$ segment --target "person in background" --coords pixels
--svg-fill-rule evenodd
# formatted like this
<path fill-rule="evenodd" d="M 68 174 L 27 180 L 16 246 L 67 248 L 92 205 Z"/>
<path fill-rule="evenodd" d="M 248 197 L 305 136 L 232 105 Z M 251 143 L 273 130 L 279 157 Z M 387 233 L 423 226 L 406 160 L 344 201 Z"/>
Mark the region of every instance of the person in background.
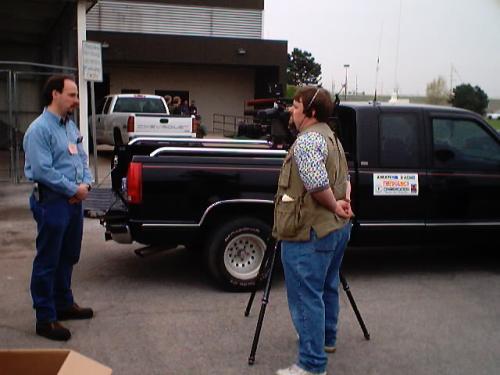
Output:
<path fill-rule="evenodd" d="M 192 115 L 197 115 L 198 113 L 197 107 L 196 107 L 194 99 L 193 101 L 192 99 L 191 104 L 189 107 L 189 113 Z"/>
<path fill-rule="evenodd" d="M 181 103 L 181 98 L 178 96 L 174 96 L 172 102 L 172 109 L 171 114 L 178 115 L 182 114 L 181 113 L 180 107 Z"/>
<path fill-rule="evenodd" d="M 181 105 L 180 108 L 181 115 L 188 116 L 190 115 L 189 105 L 188 104 L 188 100 L 186 99 L 187 100 L 183 100 Z"/>
<path fill-rule="evenodd" d="M 164 98 L 168 108 L 170 114 L 172 111 L 172 96 L 170 95 L 165 95 Z"/>
<path fill-rule="evenodd" d="M 83 229 L 83 214 L 82 201 L 88 197 L 93 179 L 88 167 L 86 155 L 82 145 L 82 138 L 77 127 L 70 117 L 79 103 L 77 85 L 71 76 L 57 75 L 49 78 L 43 90 L 44 111 L 30 125 L 24 137 L 23 144 L 25 152 L 25 176 L 34 183 L 34 188 L 29 200 L 30 207 L 37 225 L 36 254 L 33 263 L 30 289 L 36 316 L 36 334 L 54 340 L 65 341 L 70 339 L 72 333 L 59 322 L 63 320 L 92 318 L 94 314 L 92 308 L 83 308 L 75 303 L 71 286 L 73 266 L 79 261 Z"/>
<path fill-rule="evenodd" d="M 288 303 L 292 320 L 299 337 L 299 350 L 297 362 L 290 367 L 276 371 L 278 375 L 293 375 L 326 374 L 327 358 L 326 353 L 335 351 L 339 303 L 338 299 L 339 271 L 350 234 L 352 212 L 350 204 L 350 188 L 346 158 L 341 144 L 326 122 L 333 109 L 330 94 L 324 89 L 313 87 L 303 87 L 296 92 L 291 109 L 291 118 L 299 133 L 284 161 L 279 178 L 275 206 L 274 237 L 281 241 L 281 255 L 285 275 Z"/>

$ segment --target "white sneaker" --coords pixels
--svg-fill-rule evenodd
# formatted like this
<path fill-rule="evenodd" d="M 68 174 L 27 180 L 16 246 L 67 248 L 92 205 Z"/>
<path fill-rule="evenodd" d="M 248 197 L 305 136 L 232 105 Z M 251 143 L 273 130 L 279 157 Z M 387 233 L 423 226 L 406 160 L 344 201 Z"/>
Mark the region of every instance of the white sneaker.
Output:
<path fill-rule="evenodd" d="M 310 372 L 305 370 L 295 364 L 287 368 L 278 370 L 275 375 L 327 375 L 326 370 L 325 372 L 317 373 Z"/>

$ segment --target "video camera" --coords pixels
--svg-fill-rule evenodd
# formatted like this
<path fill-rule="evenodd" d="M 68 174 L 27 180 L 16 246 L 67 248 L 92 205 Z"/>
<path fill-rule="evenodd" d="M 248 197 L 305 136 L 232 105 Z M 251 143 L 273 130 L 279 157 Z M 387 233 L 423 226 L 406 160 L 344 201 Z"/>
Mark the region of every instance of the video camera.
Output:
<path fill-rule="evenodd" d="M 268 124 L 270 128 L 270 138 L 274 145 L 280 145 L 280 147 L 287 149 L 293 144 L 298 134 L 297 130 L 290 118 L 291 114 L 288 109 L 292 101 L 291 99 L 276 98 L 272 108 L 262 109 L 255 111 L 255 123 Z M 333 109 L 327 122 L 336 135 L 342 137 L 342 135 L 340 131 L 338 110 L 340 102 L 338 94 L 336 94 L 333 103 Z"/>
<path fill-rule="evenodd" d="M 269 125 L 270 131 L 270 139 L 275 146 L 278 147 L 288 149 L 293 143 L 297 135 L 295 128 L 290 122 L 290 113 L 288 110 L 288 104 L 281 99 L 276 99 L 272 108 L 261 109 L 256 111 L 255 116 L 255 122 L 262 124 Z"/>

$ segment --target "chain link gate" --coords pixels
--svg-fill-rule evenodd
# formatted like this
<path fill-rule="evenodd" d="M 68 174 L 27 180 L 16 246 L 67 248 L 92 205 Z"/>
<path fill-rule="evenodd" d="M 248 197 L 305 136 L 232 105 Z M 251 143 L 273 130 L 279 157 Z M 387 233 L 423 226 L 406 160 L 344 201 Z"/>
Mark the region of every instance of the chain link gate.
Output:
<path fill-rule="evenodd" d="M 25 62 L 0 62 L 0 182 L 10 181 L 14 183 L 25 181 L 24 172 L 24 153 L 22 143 L 24 135 L 29 125 L 42 111 L 41 91 L 46 80 L 52 74 L 74 74 L 77 68 Z M 17 67 L 28 67 L 25 69 L 17 69 Z M 3 70 L 3 66 L 8 67 Z"/>

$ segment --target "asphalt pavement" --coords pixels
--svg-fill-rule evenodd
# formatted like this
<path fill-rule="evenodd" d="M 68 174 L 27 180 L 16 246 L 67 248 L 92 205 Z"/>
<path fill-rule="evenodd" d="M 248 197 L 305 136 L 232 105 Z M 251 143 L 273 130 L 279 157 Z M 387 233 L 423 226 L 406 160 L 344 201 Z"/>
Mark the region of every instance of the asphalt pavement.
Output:
<path fill-rule="evenodd" d="M 277 270 L 266 314 L 255 365 L 250 367 L 247 362 L 260 305 L 260 292 L 257 296 L 250 318 L 243 314 L 249 294 L 222 292 L 210 279 L 197 252 L 180 248 L 140 258 L 133 254 L 140 244 L 123 245 L 104 241 L 104 230 L 97 219 L 86 218 L 81 260 L 74 270 L 73 288 L 78 304 L 95 308 L 96 316 L 91 320 L 66 322 L 74 337 L 66 343 L 53 342 L 35 335 L 29 285 L 36 229 L 27 204 L 31 185 L 1 183 L 0 192 L 0 348 L 70 348 L 110 366 L 116 375 L 149 374 L 273 374 L 276 369 L 290 365 L 296 357 L 297 341 L 288 312 L 282 270 Z M 345 294 L 341 292 L 341 311 L 337 352 L 329 355 L 328 374 L 437 374 L 492 375 L 500 373 L 500 249 L 440 249 L 351 249 L 347 252 L 343 270 L 371 336 L 370 342 L 365 340 Z"/>

